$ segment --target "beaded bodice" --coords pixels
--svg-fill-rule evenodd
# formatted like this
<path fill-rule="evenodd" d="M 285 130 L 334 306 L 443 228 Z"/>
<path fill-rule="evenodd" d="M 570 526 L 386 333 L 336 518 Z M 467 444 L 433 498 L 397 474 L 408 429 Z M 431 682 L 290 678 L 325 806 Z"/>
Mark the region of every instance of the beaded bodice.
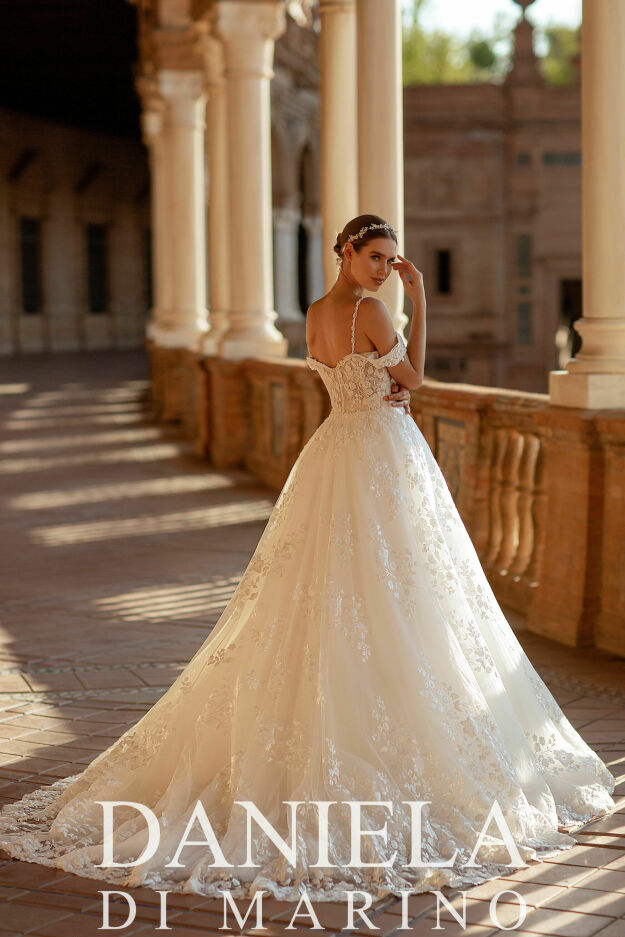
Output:
<path fill-rule="evenodd" d="M 387 369 L 399 363 L 406 354 L 406 345 L 400 331 L 396 332 L 397 342 L 387 354 L 381 356 L 377 350 L 358 353 L 354 351 L 356 318 L 360 302 L 365 297 L 360 297 L 356 304 L 352 320 L 351 341 L 351 352 L 345 356 L 334 366 L 330 366 L 309 355 L 305 358 L 308 366 L 319 373 L 329 394 L 333 410 L 342 412 L 369 410 L 381 407 L 386 403 L 384 396 L 390 392 L 392 379 Z"/>

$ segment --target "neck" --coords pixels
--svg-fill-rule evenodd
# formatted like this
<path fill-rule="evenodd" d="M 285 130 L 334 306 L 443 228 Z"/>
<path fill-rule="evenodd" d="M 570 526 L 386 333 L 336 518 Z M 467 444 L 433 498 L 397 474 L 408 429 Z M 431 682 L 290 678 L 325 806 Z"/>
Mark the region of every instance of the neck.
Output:
<path fill-rule="evenodd" d="M 350 274 L 341 268 L 336 281 L 330 292 L 339 299 L 346 300 L 354 300 L 360 297 L 364 294 L 364 287 Z"/>

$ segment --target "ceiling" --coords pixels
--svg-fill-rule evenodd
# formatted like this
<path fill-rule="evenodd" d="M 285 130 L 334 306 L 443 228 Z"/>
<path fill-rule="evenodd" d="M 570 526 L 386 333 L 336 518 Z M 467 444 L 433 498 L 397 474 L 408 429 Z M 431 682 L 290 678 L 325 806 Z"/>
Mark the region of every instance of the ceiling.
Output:
<path fill-rule="evenodd" d="M 0 106 L 32 114 L 77 127 L 104 132 L 123 137 L 140 138 L 140 103 L 133 86 L 133 67 L 138 55 L 136 32 L 136 8 L 124 0 L 0 0 L 0 57 L 5 77 L 0 83 Z"/>

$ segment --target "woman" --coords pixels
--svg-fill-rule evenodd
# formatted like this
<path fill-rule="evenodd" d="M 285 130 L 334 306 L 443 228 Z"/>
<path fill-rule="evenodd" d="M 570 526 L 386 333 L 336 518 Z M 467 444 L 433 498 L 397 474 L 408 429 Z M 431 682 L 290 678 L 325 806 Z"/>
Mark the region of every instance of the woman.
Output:
<path fill-rule="evenodd" d="M 329 393 L 333 409 L 300 452 L 241 581 L 214 629 L 171 687 L 143 718 L 81 773 L 29 794 L 0 813 L 0 845 L 13 856 L 124 885 L 245 898 L 262 889 L 282 899 L 345 900 L 348 891 L 365 891 L 376 897 L 475 883 L 507 872 L 514 860 L 503 832 L 512 835 L 519 865 L 574 845 L 567 832 L 614 809 L 612 774 L 569 723 L 528 660 L 497 603 L 435 459 L 414 421 L 388 398 L 392 381 L 416 389 L 423 379 L 426 307 L 421 273 L 399 253 L 393 227 L 376 215 L 361 215 L 347 223 L 334 245 L 341 265 L 335 286 L 310 308 L 307 321 L 308 365 L 319 373 Z M 396 269 L 414 307 L 407 346 L 383 303 L 362 293 L 376 289 Z M 109 855 L 103 850 L 105 801 L 125 802 L 110 810 Z M 261 829 L 260 814 L 294 851 L 287 853 Z M 322 850 L 320 817 L 325 808 L 329 839 Z M 152 816 L 155 840 L 148 840 L 146 818 Z M 415 819 L 419 828 L 418 856 L 413 855 Z"/>

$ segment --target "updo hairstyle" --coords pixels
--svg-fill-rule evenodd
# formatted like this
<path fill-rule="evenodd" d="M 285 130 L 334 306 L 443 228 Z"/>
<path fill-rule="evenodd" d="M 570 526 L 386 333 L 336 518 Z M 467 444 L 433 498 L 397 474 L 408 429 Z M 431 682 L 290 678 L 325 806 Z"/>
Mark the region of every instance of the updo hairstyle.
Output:
<path fill-rule="evenodd" d="M 337 236 L 333 249 L 337 256 L 337 263 L 342 262 L 344 248 L 350 237 L 356 235 L 351 242 L 356 252 L 360 251 L 369 241 L 381 237 L 391 237 L 397 245 L 397 235 L 392 227 L 380 228 L 370 228 L 358 237 L 360 230 L 372 224 L 381 225 L 389 224 L 382 217 L 372 214 L 361 214 L 348 222 Z"/>

